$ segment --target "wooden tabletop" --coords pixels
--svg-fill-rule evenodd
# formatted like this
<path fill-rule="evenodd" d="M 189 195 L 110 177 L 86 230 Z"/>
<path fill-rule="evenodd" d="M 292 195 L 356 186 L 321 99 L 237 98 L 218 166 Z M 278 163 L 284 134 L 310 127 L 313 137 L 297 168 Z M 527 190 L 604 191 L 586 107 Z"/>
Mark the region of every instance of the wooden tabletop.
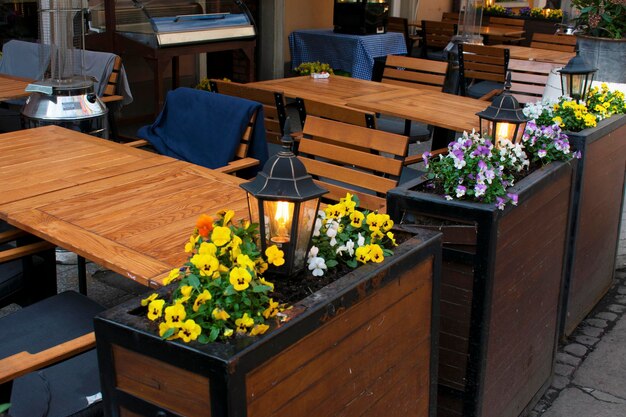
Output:
<path fill-rule="evenodd" d="M 174 162 L 174 159 L 132 148 L 56 126 L 48 126 L 39 128 L 16 131 L 0 135 L 0 219 L 6 219 L 5 204 L 57 190 L 161 164 Z"/>
<path fill-rule="evenodd" d="M 2 212 L 9 223 L 82 256 L 145 285 L 159 286 L 172 268 L 182 266 L 188 257 L 183 248 L 194 228 L 198 216 L 203 213 L 213 215 L 221 209 L 235 209 L 236 218 L 247 217 L 247 203 L 245 193 L 239 186 L 241 179 L 187 163 L 81 134 L 70 144 L 38 150 L 42 134 L 33 134 L 30 147 L 25 137 L 20 138 L 18 148 L 30 149 L 28 161 L 22 166 L 5 157 L 4 149 L 11 149 L 6 134 L 0 136 L 0 171 L 4 177 L 16 178 L 18 172 L 29 172 L 28 177 L 38 178 L 37 166 L 33 166 L 37 154 L 44 162 L 60 158 L 70 167 L 69 176 L 61 168 L 63 161 L 58 164 L 57 169 L 46 169 L 46 163 L 40 164 L 45 182 L 59 182 L 65 186 L 44 193 L 36 187 L 36 181 L 27 178 L 29 185 L 36 188 L 30 197 L 12 198 L 0 206 Z M 103 155 L 109 155 L 117 174 L 107 173 L 98 178 L 95 173 L 108 166 Z M 82 149 L 83 155 L 93 155 L 93 159 L 66 158 L 73 148 Z M 92 180 L 79 181 L 77 171 L 80 164 Z M 139 158 L 129 159 L 136 151 L 150 155 L 145 161 Z M 125 159 L 127 168 L 124 173 L 116 163 Z M 141 168 L 130 169 L 136 164 L 144 164 Z M 53 136 L 50 143 L 58 143 Z M 110 151 L 102 153 L 103 146 Z"/>
<path fill-rule="evenodd" d="M 299 97 L 305 99 L 320 101 L 344 106 L 349 99 L 366 95 L 397 90 L 399 87 L 394 85 L 335 75 L 331 75 L 328 79 L 316 79 L 309 76 L 305 76 L 286 78 L 250 83 L 248 85 L 258 88 L 273 91 L 282 91 L 286 97 L 293 98 Z"/>
<path fill-rule="evenodd" d="M 492 45 L 495 47 L 509 49 L 510 54 L 510 58 L 533 61 L 546 62 L 565 65 L 569 60 L 575 56 L 575 53 L 569 52 L 558 51 L 514 45 Z"/>
<path fill-rule="evenodd" d="M 19 98 L 27 97 L 31 94 L 24 90 L 34 80 L 26 78 L 19 77 L 2 74 L 0 74 L 0 101 Z"/>
<path fill-rule="evenodd" d="M 346 104 L 350 106 L 374 112 L 378 112 L 402 118 L 420 122 L 460 132 L 479 128 L 478 117 L 474 114 L 485 109 L 490 103 L 467 97 L 458 96 L 430 90 L 422 89 L 404 88 L 399 90 L 365 96 L 351 99 Z"/>

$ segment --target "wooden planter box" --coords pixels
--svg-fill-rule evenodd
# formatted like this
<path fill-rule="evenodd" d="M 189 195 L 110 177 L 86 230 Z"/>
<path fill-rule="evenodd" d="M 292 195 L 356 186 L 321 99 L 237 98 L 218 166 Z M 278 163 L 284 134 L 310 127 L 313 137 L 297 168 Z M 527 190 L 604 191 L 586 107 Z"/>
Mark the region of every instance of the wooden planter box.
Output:
<path fill-rule="evenodd" d="M 132 314 L 139 304 L 139 298 L 125 303 L 96 317 L 95 327 L 104 404 L 107 416 L 252 416 L 378 416 L 385 415 L 435 417 L 437 357 L 436 353 L 441 246 L 440 235 L 429 231 L 414 231 L 416 235 L 396 248 L 393 255 L 380 264 L 368 264 L 357 269 L 294 305 L 289 312 L 290 320 L 260 337 L 236 339 L 233 344 L 215 343 L 205 345 L 161 341 L 145 318 Z"/>
<path fill-rule="evenodd" d="M 624 192 L 624 181 L 626 162 L 626 115 L 610 117 L 600 122 L 596 128 L 583 130 L 577 133 L 568 133 L 572 147 L 581 151 L 581 158 L 575 180 L 572 222 L 572 234 L 569 251 L 562 314 L 562 335 L 569 335 L 585 317 L 609 289 L 613 281 L 615 262 L 618 247 Z"/>
<path fill-rule="evenodd" d="M 559 298 L 564 266 L 575 161 L 555 163 L 534 172 L 519 182 L 513 189 L 519 196 L 519 206 L 508 206 L 503 212 L 492 205 L 460 201 L 447 201 L 442 196 L 416 191 L 424 180 L 420 178 L 390 191 L 388 195 L 388 213 L 397 221 L 437 224 L 443 235 L 443 251 L 439 361 L 439 391 L 438 400 L 439 416 L 517 417 L 535 403 L 551 382 L 557 337 Z"/>

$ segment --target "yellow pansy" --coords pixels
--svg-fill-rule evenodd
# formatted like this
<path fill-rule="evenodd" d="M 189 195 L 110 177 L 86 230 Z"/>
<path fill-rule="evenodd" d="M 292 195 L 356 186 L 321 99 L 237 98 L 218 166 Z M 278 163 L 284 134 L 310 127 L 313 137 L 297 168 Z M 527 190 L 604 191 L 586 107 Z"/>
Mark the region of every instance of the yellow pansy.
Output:
<path fill-rule="evenodd" d="M 268 319 L 277 315 L 279 303 L 274 301 L 270 297 L 268 308 L 264 310 L 263 315 L 266 319 Z"/>
<path fill-rule="evenodd" d="M 212 298 L 211 294 L 208 290 L 204 289 L 203 292 L 198 295 L 195 300 L 194 303 L 193 307 L 192 307 L 194 312 L 198 312 L 199 309 L 201 305 L 202 305 L 207 301 L 211 300 Z"/>
<path fill-rule="evenodd" d="M 220 247 L 226 245 L 231 239 L 231 232 L 230 228 L 221 226 L 216 226 L 213 230 L 211 236 L 211 240 L 216 246 Z"/>
<path fill-rule="evenodd" d="M 169 325 L 168 323 L 162 322 L 159 325 L 159 336 L 162 337 L 168 330 L 172 328 L 176 329 L 177 327 Z M 169 340 L 173 340 L 178 338 L 179 336 L 175 331 L 171 336 L 166 339 Z"/>
<path fill-rule="evenodd" d="M 356 206 L 356 202 L 352 200 L 352 194 L 348 193 L 346 193 L 346 197 L 339 200 L 344 206 L 346 210 L 347 213 L 351 213 L 355 210 Z"/>
<path fill-rule="evenodd" d="M 250 332 L 250 335 L 253 336 L 264 334 L 269 328 L 269 326 L 265 324 L 256 324 L 252 329 Z"/>
<path fill-rule="evenodd" d="M 224 321 L 231 317 L 230 316 L 226 311 L 220 308 L 216 307 L 212 312 L 212 315 L 214 319 L 218 320 L 222 320 Z"/>
<path fill-rule="evenodd" d="M 384 237 L 384 233 L 378 228 L 371 228 L 371 235 L 372 241 L 381 239 Z"/>
<path fill-rule="evenodd" d="M 342 204 L 338 203 L 339 204 L 330 205 L 326 207 L 325 211 L 327 218 L 332 219 L 339 219 L 345 215 L 346 213 L 346 206 Z"/>
<path fill-rule="evenodd" d="M 565 127 L 565 125 L 561 117 L 559 116 L 555 116 L 552 120 L 556 123 L 561 127 Z"/>
<path fill-rule="evenodd" d="M 233 334 L 234 333 L 233 329 L 227 328 L 225 328 L 223 334 L 226 337 L 231 337 Z"/>
<path fill-rule="evenodd" d="M 236 259 L 241 253 L 240 245 L 242 244 L 242 241 L 240 237 L 236 235 L 232 235 L 232 240 L 229 246 L 232 248 L 231 254 L 233 259 Z"/>
<path fill-rule="evenodd" d="M 364 263 L 367 263 L 370 259 L 369 251 L 369 247 L 367 246 L 362 246 L 357 248 L 355 253 L 357 261 Z"/>
<path fill-rule="evenodd" d="M 365 217 L 362 212 L 358 211 L 354 211 L 350 214 L 350 218 L 352 227 L 356 228 L 360 228 L 362 225 Z"/>
<path fill-rule="evenodd" d="M 202 242 L 198 250 L 198 253 L 203 255 L 207 255 L 216 256 L 217 250 L 217 248 L 215 244 L 208 242 Z"/>
<path fill-rule="evenodd" d="M 393 245 L 394 246 L 398 246 L 395 239 L 394 235 L 390 230 L 386 235 L 391 241 Z"/>
<path fill-rule="evenodd" d="M 265 254 L 267 258 L 269 263 L 275 266 L 279 266 L 283 265 L 285 261 L 284 258 L 284 252 L 277 247 L 276 245 L 272 245 L 266 249 Z"/>
<path fill-rule="evenodd" d="M 172 269 L 167 277 L 163 280 L 163 284 L 165 285 L 169 285 L 172 282 L 176 280 L 180 277 L 180 270 L 177 268 L 173 269 Z"/>
<path fill-rule="evenodd" d="M 183 341 L 187 343 L 193 340 L 196 340 L 200 334 L 202 329 L 194 320 L 188 319 L 182 324 L 178 333 L 178 337 L 182 339 Z"/>
<path fill-rule="evenodd" d="M 198 269 L 201 276 L 212 276 L 217 270 L 219 266 L 219 262 L 218 259 L 211 255 L 206 254 L 196 254 L 191 258 L 190 262 Z"/>
<path fill-rule="evenodd" d="M 247 332 L 247 328 L 251 327 L 255 324 L 253 319 L 249 317 L 247 313 L 244 313 L 243 317 L 235 320 L 235 323 L 237 327 L 237 333 L 245 333 Z"/>
<path fill-rule="evenodd" d="M 185 244 L 185 248 L 184 249 L 186 253 L 188 253 L 192 252 L 194 248 L 196 243 L 200 237 L 197 235 L 192 235 L 189 239 L 189 241 Z"/>
<path fill-rule="evenodd" d="M 259 274 L 263 274 L 268 268 L 268 263 L 263 261 L 263 259 L 259 258 L 256 262 L 257 267 L 257 271 Z"/>
<path fill-rule="evenodd" d="M 270 287 L 271 291 L 275 290 L 274 289 L 274 284 L 268 281 L 267 281 L 262 277 L 260 277 L 259 280 L 262 285 L 266 285 L 266 286 Z"/>
<path fill-rule="evenodd" d="M 373 244 L 369 246 L 369 253 L 370 259 L 372 262 L 379 263 L 383 261 L 384 260 L 384 256 L 382 248 L 378 245 L 377 244 Z"/>
<path fill-rule="evenodd" d="M 148 297 L 144 299 L 141 300 L 141 306 L 146 306 L 151 303 L 150 302 L 155 300 L 158 296 L 158 294 L 157 293 L 153 293 Z"/>
<path fill-rule="evenodd" d="M 255 266 L 254 260 L 253 262 L 248 255 L 243 254 L 239 254 L 236 259 L 236 263 L 240 266 L 246 268 L 250 268 L 248 269 L 254 270 Z"/>
<path fill-rule="evenodd" d="M 165 319 L 166 323 L 168 323 L 170 327 L 179 327 L 182 325 L 183 321 L 186 317 L 186 313 L 185 309 L 183 305 L 179 303 L 170 306 L 165 308 Z"/>
<path fill-rule="evenodd" d="M 183 303 L 190 299 L 193 289 L 193 287 L 189 285 L 184 285 L 180 287 L 180 290 L 182 297 L 176 300 L 179 303 Z"/>
<path fill-rule="evenodd" d="M 223 210 L 218 213 L 218 214 L 223 217 L 223 226 L 227 226 L 234 216 L 235 212 L 232 210 Z"/>
<path fill-rule="evenodd" d="M 367 215 L 366 219 L 366 223 L 370 226 L 370 229 L 377 228 L 381 227 L 380 226 L 380 218 L 377 213 L 372 212 Z"/>
<path fill-rule="evenodd" d="M 149 303 L 147 317 L 151 320 L 153 321 L 160 317 L 161 317 L 165 301 L 160 299 L 155 299 Z"/>
<path fill-rule="evenodd" d="M 242 291 L 248 288 L 251 280 L 251 276 L 249 272 L 248 272 L 246 268 L 238 267 L 234 267 L 230 273 L 229 280 L 232 285 L 236 291 Z"/>

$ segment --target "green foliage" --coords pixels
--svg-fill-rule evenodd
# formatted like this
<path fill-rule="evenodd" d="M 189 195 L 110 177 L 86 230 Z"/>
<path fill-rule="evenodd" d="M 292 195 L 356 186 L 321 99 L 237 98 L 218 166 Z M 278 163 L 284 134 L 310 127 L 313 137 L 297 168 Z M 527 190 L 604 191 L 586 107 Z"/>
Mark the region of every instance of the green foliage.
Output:
<path fill-rule="evenodd" d="M 577 21 L 578 25 L 585 27 L 585 33 L 592 36 L 616 39 L 622 39 L 626 38 L 626 0 L 572 0 L 572 4 L 580 11 Z"/>
<path fill-rule="evenodd" d="M 321 73 L 326 72 L 333 75 L 333 70 L 328 63 L 314 62 L 306 62 L 302 63 L 293 70 L 300 75 L 309 75 L 315 73 Z"/>

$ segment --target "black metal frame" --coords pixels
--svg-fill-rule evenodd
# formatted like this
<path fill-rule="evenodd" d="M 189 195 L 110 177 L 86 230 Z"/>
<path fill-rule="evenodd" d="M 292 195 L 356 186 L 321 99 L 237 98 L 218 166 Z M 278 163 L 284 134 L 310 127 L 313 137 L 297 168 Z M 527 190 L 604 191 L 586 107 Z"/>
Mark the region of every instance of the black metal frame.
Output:
<path fill-rule="evenodd" d="M 246 374 L 301 339 L 305 335 L 319 328 L 327 321 L 360 301 L 374 290 L 392 282 L 406 269 L 429 258 L 433 258 L 433 289 L 431 327 L 430 388 L 430 404 L 429 417 L 436 417 L 436 411 L 439 317 L 439 302 L 441 267 L 441 238 L 439 233 L 424 230 L 408 229 L 417 235 L 396 248 L 393 257 L 379 265 L 369 264 L 360 267 L 364 273 L 356 283 L 354 274 L 350 273 L 333 284 L 335 291 L 319 292 L 317 298 L 309 297 L 295 304 L 293 309 L 302 313 L 260 338 L 244 338 L 235 340 L 233 344 L 215 343 L 206 344 L 170 342 L 162 341 L 144 317 L 129 314 L 139 306 L 138 298 L 128 301 L 96 317 L 94 325 L 96 337 L 105 415 L 117 417 L 120 405 L 141 414 L 147 410 L 158 412 L 158 408 L 115 389 L 115 375 L 111 345 L 117 345 L 194 373 L 210 378 L 211 415 L 217 417 L 246 417 Z M 162 294 L 167 293 L 170 289 L 166 287 L 157 291 Z M 371 281 L 375 277 L 380 280 L 374 285 Z M 173 415 L 162 410 L 164 416 Z M 388 273 L 380 274 L 388 269 Z"/>
<path fill-rule="evenodd" d="M 488 323 L 491 315 L 497 235 L 497 224 L 507 213 L 514 209 L 509 206 L 503 211 L 492 205 L 454 200 L 443 203 L 440 195 L 412 191 L 427 180 L 424 175 L 390 191 L 387 195 L 387 211 L 395 222 L 401 222 L 407 213 L 459 220 L 465 223 L 473 221 L 476 225 L 476 253 L 471 253 L 462 249 L 443 246 L 443 258 L 468 264 L 474 268 L 471 312 L 467 367 L 464 392 L 459 392 L 452 387 L 441 386 L 447 391 L 463 399 L 463 417 L 481 417 L 484 391 L 484 382 L 487 358 L 487 344 L 489 333 Z M 544 168 L 546 172 L 531 174 L 512 189 L 519 194 L 519 206 L 540 188 L 547 186 L 558 174 L 564 163 L 554 163 Z M 558 343 L 559 325 L 557 316 L 556 328 L 554 338 L 552 368 Z M 561 280 L 561 288 L 565 279 L 566 247 L 565 249 Z M 550 377 L 537 393 L 541 394 L 550 384 Z M 576 162 L 571 160 L 568 164 L 573 164 L 576 172 Z M 569 236 L 570 219 L 569 217 L 567 235 Z"/>
<path fill-rule="evenodd" d="M 458 50 L 459 76 L 459 80 L 460 96 L 467 96 L 467 88 L 465 76 L 463 48 L 463 44 L 459 42 L 457 46 Z M 506 74 L 508 71 L 508 67 L 510 58 L 510 54 L 509 49 L 504 49 L 504 73 Z"/>

